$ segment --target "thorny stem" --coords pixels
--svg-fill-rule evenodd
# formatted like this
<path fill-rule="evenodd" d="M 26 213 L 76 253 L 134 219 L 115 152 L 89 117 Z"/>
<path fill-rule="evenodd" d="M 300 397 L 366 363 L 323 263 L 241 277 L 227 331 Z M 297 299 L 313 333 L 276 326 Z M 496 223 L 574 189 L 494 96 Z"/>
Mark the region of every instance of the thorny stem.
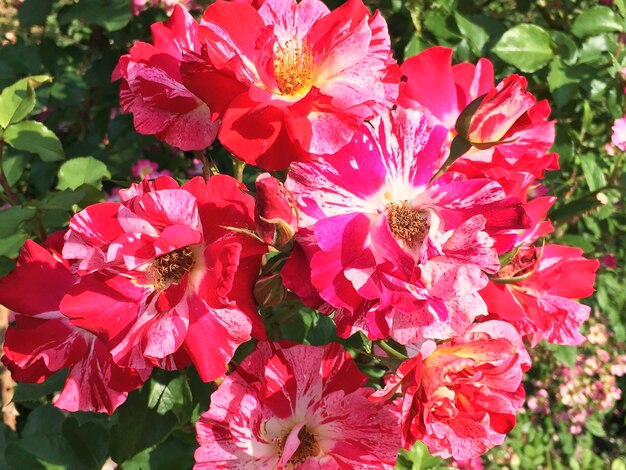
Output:
<path fill-rule="evenodd" d="M 376 342 L 383 350 L 392 356 L 399 359 L 404 360 L 408 359 L 408 356 L 407 356 L 400 352 L 395 349 L 385 341 L 384 340 L 380 340 Z"/>
<path fill-rule="evenodd" d="M 18 205 L 19 201 L 16 195 L 13 191 L 8 183 L 6 176 L 3 169 L 3 155 L 4 141 L 0 138 L 0 184 L 4 190 L 7 201 L 13 206 Z"/>

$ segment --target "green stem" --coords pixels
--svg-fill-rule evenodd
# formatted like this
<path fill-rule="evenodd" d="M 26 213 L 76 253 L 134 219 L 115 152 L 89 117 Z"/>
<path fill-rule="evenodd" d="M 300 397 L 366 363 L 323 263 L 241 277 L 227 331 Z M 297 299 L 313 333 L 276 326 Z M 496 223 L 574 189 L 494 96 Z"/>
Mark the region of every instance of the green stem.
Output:
<path fill-rule="evenodd" d="M 376 342 L 383 350 L 392 356 L 399 359 L 404 360 L 408 359 L 408 356 L 400 352 L 395 349 L 385 341 L 384 340 L 380 340 Z"/>
<path fill-rule="evenodd" d="M 3 168 L 3 157 L 4 141 L 0 139 L 0 184 L 4 191 L 6 198 L 11 205 L 14 206 L 20 204 L 16 194 L 12 190 L 4 173 Z"/>
<path fill-rule="evenodd" d="M 234 171 L 234 175 L 236 179 L 240 182 L 243 182 L 243 175 L 246 164 L 246 163 L 233 157 L 232 156 Z"/>

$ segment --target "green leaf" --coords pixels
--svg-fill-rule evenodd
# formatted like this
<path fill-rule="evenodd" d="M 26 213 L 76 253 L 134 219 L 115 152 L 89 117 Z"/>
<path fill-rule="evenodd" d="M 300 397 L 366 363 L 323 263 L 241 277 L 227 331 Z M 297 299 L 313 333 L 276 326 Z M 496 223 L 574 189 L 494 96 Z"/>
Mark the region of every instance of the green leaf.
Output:
<path fill-rule="evenodd" d="M 64 159 L 64 153 L 62 145 L 58 138 L 54 133 L 41 123 L 36 121 L 23 121 L 9 126 L 5 131 L 3 136 L 3 140 L 15 149 L 26 151 L 37 154 L 45 161 L 56 161 Z"/>
<path fill-rule="evenodd" d="M 192 410 L 192 397 L 190 388 L 185 375 L 181 373 L 177 373 L 175 377 L 171 378 L 171 374 L 161 374 L 156 376 L 151 382 L 148 406 L 161 415 L 164 415 L 171 411 L 176 415 L 180 423 L 185 423 L 190 419 Z"/>
<path fill-rule="evenodd" d="M 591 416 L 586 420 L 584 424 L 586 429 L 593 435 L 598 437 L 602 437 L 606 436 L 606 431 L 605 431 L 601 421 L 597 416 Z"/>
<path fill-rule="evenodd" d="M 399 451 L 397 462 L 395 468 L 397 470 L 413 470 L 442 469 L 447 467 L 442 459 L 437 457 L 433 457 L 428 451 L 426 445 L 419 441 L 417 441 L 410 450 L 403 449 Z"/>
<path fill-rule="evenodd" d="M 471 46 L 473 53 L 478 56 L 482 55 L 483 49 L 489 40 L 490 36 L 487 30 L 481 25 L 477 23 L 471 18 L 465 17 L 456 11 L 454 14 L 458 28 L 463 36 L 466 38 Z"/>
<path fill-rule="evenodd" d="M 14 206 L 0 212 L 0 237 L 8 237 L 16 233 L 23 223 L 32 219 L 36 213 L 36 209 L 32 207 L 28 207 Z"/>
<path fill-rule="evenodd" d="M 58 192 L 51 192 L 47 194 L 41 202 L 41 208 L 47 210 L 53 210 L 57 209 L 66 210 L 71 210 L 73 206 L 81 201 L 85 195 L 85 192 L 80 190 L 74 191 L 68 189 Z"/>
<path fill-rule="evenodd" d="M 4 88 L 0 94 L 0 128 L 6 128 L 11 124 L 21 121 L 34 109 L 35 103 L 35 95 L 34 90 L 42 84 L 52 81 L 52 77 L 45 75 L 39 75 L 22 79 L 7 88 Z"/>
<path fill-rule="evenodd" d="M 177 422 L 176 416 L 172 413 L 161 415 L 148 406 L 150 387 L 145 384 L 141 390 L 130 394 L 125 402 L 115 413 L 118 417 L 117 423 L 112 427 L 110 435 L 111 443 L 110 447 L 112 460 L 121 464 L 141 451 L 155 445 L 165 439 L 172 431 Z"/>
<path fill-rule="evenodd" d="M 571 368 L 575 367 L 575 363 L 578 349 L 574 346 L 554 345 L 550 344 L 549 349 L 552 350 L 556 359 L 563 364 Z"/>
<path fill-rule="evenodd" d="M 116 31 L 125 27 L 129 22 L 132 17 L 132 9 L 128 7 L 128 0 L 82 0 L 78 3 L 72 5 L 58 15 L 58 21 L 60 25 L 68 24 L 77 19 L 81 20 L 87 24 L 94 24 L 102 26 L 108 31 Z"/>
<path fill-rule="evenodd" d="M 9 186 L 13 186 L 21 177 L 24 171 L 28 157 L 21 155 L 12 155 L 10 156 L 5 156 L 2 163 L 3 169 L 7 182 Z"/>
<path fill-rule="evenodd" d="M 555 58 L 551 63 L 549 72 L 547 78 L 548 84 L 556 106 L 560 108 L 571 102 L 578 92 L 579 86 L 579 79 L 572 68 L 566 67 L 559 58 Z"/>
<path fill-rule="evenodd" d="M 31 384 L 17 383 L 13 400 L 17 403 L 33 401 L 36 401 L 62 389 L 66 379 L 67 374 L 67 370 L 63 370 L 56 373 L 47 379 L 43 383 L 37 384 Z"/>
<path fill-rule="evenodd" d="M 23 232 L 19 232 L 4 238 L 0 238 L 0 255 L 5 256 L 9 258 L 13 258 L 17 256 L 21 247 L 24 243 L 29 237 L 27 233 Z"/>
<path fill-rule="evenodd" d="M 527 24 L 520 24 L 506 31 L 502 37 L 495 46 L 492 51 L 499 57 L 506 62 L 515 66 L 523 72 L 530 73 L 537 71 L 546 65 L 553 57 L 553 52 L 551 48 L 550 34 L 540 27 L 535 25 Z"/>
<path fill-rule="evenodd" d="M 102 423 L 92 421 L 79 425 L 78 421 L 72 417 L 66 420 L 62 428 L 63 435 L 74 451 L 78 460 L 88 469 L 101 469 L 106 461 L 109 454 L 109 438 L 108 431 Z"/>
<path fill-rule="evenodd" d="M 583 173 L 588 186 L 591 191 L 595 191 L 605 186 L 606 186 L 606 178 L 598 164 L 598 157 L 594 154 L 588 153 L 580 156 Z"/>
<path fill-rule="evenodd" d="M 111 178 L 111 175 L 104 163 L 92 157 L 77 157 L 64 162 L 61 166 L 58 173 L 58 180 L 57 189 L 61 190 L 66 189 L 76 189 L 84 184 L 88 184 L 100 189 L 102 188 L 101 180 L 104 178 Z"/>
<path fill-rule="evenodd" d="M 581 38 L 607 32 L 617 32 L 624 31 L 624 27 L 623 23 L 615 13 L 608 6 L 597 6 L 584 10 L 576 19 L 572 27 L 572 33 Z"/>
<path fill-rule="evenodd" d="M 579 56 L 578 48 L 576 44 L 569 34 L 559 31 L 551 31 L 550 33 L 553 41 L 556 47 L 556 53 L 562 62 L 568 65 L 572 65 L 575 64 Z"/>

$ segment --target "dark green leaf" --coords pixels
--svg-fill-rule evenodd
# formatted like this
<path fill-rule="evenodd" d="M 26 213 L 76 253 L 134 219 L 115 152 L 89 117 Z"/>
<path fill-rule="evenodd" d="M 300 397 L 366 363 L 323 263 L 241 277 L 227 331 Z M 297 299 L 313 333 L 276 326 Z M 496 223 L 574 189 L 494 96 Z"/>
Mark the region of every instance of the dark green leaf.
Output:
<path fill-rule="evenodd" d="M 58 20 L 61 25 L 67 24 L 76 19 L 79 19 L 87 24 L 94 24 L 102 26 L 108 31 L 116 31 L 126 26 L 132 17 L 132 10 L 126 0 L 82 0 L 78 3 L 72 5 L 59 14 Z"/>
<path fill-rule="evenodd" d="M 124 404 L 115 412 L 118 417 L 117 423 L 112 427 L 110 436 L 111 442 L 110 448 L 112 457 L 115 462 L 121 463 L 134 456 L 143 450 L 153 446 L 164 439 L 173 429 L 177 422 L 176 416 L 172 413 L 161 415 L 148 406 L 150 387 L 145 385 L 141 390 L 131 393 Z"/>
<path fill-rule="evenodd" d="M 0 238 L 0 255 L 12 258 L 16 257 L 18 254 L 20 249 L 24 243 L 29 237 L 27 233 L 23 232 L 19 232 L 14 234 L 7 237 Z"/>
<path fill-rule="evenodd" d="M 588 153 L 580 156 L 583 173 L 588 186 L 591 191 L 595 191 L 605 186 L 606 186 L 606 179 L 601 168 L 598 165 L 599 158 L 594 154 Z"/>
<path fill-rule="evenodd" d="M 455 17 L 457 26 L 461 33 L 468 41 L 472 48 L 472 52 L 478 56 L 482 55 L 483 49 L 491 37 L 482 25 L 475 22 L 472 18 L 466 17 L 455 11 L 454 17 Z"/>
<path fill-rule="evenodd" d="M 181 373 L 177 373 L 173 378 L 171 374 L 163 374 L 155 376 L 150 383 L 150 393 L 148 405 L 162 416 L 171 411 L 176 415 L 180 423 L 187 422 L 190 418 L 192 410 L 192 397 L 190 388 L 185 375 Z"/>
<path fill-rule="evenodd" d="M 17 383 L 15 390 L 15 394 L 13 400 L 17 403 L 35 401 L 52 394 L 62 389 L 67 375 L 67 370 L 62 370 L 53 375 L 40 384 L 33 384 Z"/>
<path fill-rule="evenodd" d="M 46 21 L 47 16 L 51 13 L 52 10 L 53 0 L 25 0 L 20 6 L 18 10 L 18 16 L 21 28 L 29 28 L 35 25 L 43 25 Z"/>
<path fill-rule="evenodd" d="M 27 207 L 15 206 L 0 212 L 0 238 L 7 237 L 15 234 L 23 223 L 33 218 L 36 213 L 36 209 L 32 207 Z"/>
<path fill-rule="evenodd" d="M 109 438 L 107 429 L 103 424 L 91 421 L 80 425 L 75 418 L 68 418 L 62 426 L 63 435 L 74 451 L 77 457 L 86 469 L 101 469 L 108 457 L 109 451 Z"/>
<path fill-rule="evenodd" d="M 86 194 L 82 191 L 74 191 L 68 189 L 58 192 L 49 192 L 41 202 L 41 208 L 48 210 L 60 209 L 67 210 L 71 210 L 73 206 L 81 201 Z"/>

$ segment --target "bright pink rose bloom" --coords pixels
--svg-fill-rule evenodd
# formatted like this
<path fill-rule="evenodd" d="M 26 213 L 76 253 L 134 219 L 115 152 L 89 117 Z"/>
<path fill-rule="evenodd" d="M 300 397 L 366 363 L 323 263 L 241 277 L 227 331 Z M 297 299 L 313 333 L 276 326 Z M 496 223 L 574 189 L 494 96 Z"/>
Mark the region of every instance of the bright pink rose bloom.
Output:
<path fill-rule="evenodd" d="M 61 310 L 73 323 L 98 335 L 110 347 L 115 361 L 120 365 L 138 368 L 156 366 L 166 369 L 179 369 L 193 362 L 203 380 L 208 381 L 221 377 L 236 348 L 251 337 L 264 338 L 264 328 L 253 299 L 252 288 L 258 274 L 265 245 L 242 233 L 231 231 L 228 227 L 254 231 L 253 199 L 233 177 L 216 175 L 206 182 L 198 176 L 180 187 L 173 178 L 165 177 L 132 185 L 130 189 L 119 192 L 123 203 L 101 203 L 90 206 L 72 217 L 63 252 L 64 257 L 78 260 L 76 269 L 82 280 L 70 290 L 61 303 Z"/>
<path fill-rule="evenodd" d="M 622 151 L 626 151 L 626 117 L 621 117 L 623 118 L 616 119 L 612 127 L 613 133 L 611 138 L 612 142 L 616 147 Z"/>
<path fill-rule="evenodd" d="M 427 110 L 434 120 L 447 128 L 451 136 L 456 134 L 455 124 L 459 116 L 469 103 L 479 97 L 485 97 L 471 119 L 465 138 L 475 146 L 457 162 L 462 163 L 466 160 L 479 166 L 490 167 L 501 167 L 510 171 L 522 171 L 531 173 L 537 177 L 542 177 L 546 169 L 551 170 L 558 169 L 557 154 L 548 152 L 554 141 L 555 134 L 554 121 L 548 121 L 550 107 L 546 99 L 536 103 L 536 98 L 528 91 L 526 78 L 513 74 L 494 87 L 493 66 L 487 59 L 480 59 L 477 65 L 466 63 L 451 66 L 452 50 L 444 47 L 434 47 L 406 60 L 401 69 L 406 79 L 401 86 L 398 102 L 402 106 L 422 110 Z"/>
<path fill-rule="evenodd" d="M 211 397 L 210 409 L 202 415 L 196 424 L 197 438 L 200 445 L 195 454 L 196 469 L 255 469 L 259 470 L 290 469 L 313 470 L 392 469 L 400 446 L 399 416 L 392 402 L 374 403 L 367 400 L 373 389 L 363 387 L 367 377 L 359 371 L 349 354 L 337 343 L 319 347 L 296 344 L 261 342 L 233 373 L 226 377 Z"/>
<path fill-rule="evenodd" d="M 454 132 L 455 123 L 462 110 L 478 97 L 484 95 L 494 88 L 494 72 L 493 65 L 488 59 L 480 58 L 476 65 L 465 62 L 451 66 L 453 49 L 437 46 L 428 49 L 404 61 L 401 67 L 402 75 L 406 78 L 401 82 L 398 102 L 401 106 L 420 110 L 432 116 L 436 122 L 447 128 L 450 132 Z"/>
<path fill-rule="evenodd" d="M 4 340 L 2 361 L 9 369 L 15 381 L 29 383 L 41 383 L 59 370 L 69 368 L 65 384 L 54 404 L 59 408 L 69 411 L 89 411 L 111 413 L 125 401 L 128 392 L 140 386 L 150 374 L 151 368 L 138 371 L 128 368 L 121 368 L 112 361 L 111 355 L 103 342 L 90 332 L 72 325 L 69 320 L 59 312 L 59 302 L 78 279 L 69 269 L 69 263 L 60 257 L 61 234 L 49 237 L 45 248 L 30 240 L 26 241 L 13 271 L 0 280 L 0 303 L 15 312 L 15 325 L 9 326 Z M 38 294 L 32 294 L 34 285 Z"/>
<path fill-rule="evenodd" d="M 500 267 L 491 233 L 526 227 L 527 217 L 518 199 L 506 197 L 500 185 L 487 179 L 469 179 L 460 174 L 447 172 L 435 178 L 442 163 L 439 153 L 446 131 L 442 126 L 433 127 L 421 112 L 399 108 L 395 112 L 386 113 L 362 126 L 350 144 L 334 155 L 314 162 L 292 165 L 285 185 L 296 200 L 300 218 L 296 240 L 300 246 L 294 252 L 283 270 L 284 284 L 310 305 L 328 312 L 337 308 L 334 318 L 340 336 L 347 337 L 361 329 L 372 339 L 391 337 L 405 345 L 426 338 L 445 339 L 463 332 L 477 315 L 486 314 L 486 309 L 476 292 L 487 284 L 486 273 L 496 273 Z"/>
<path fill-rule="evenodd" d="M 588 319 L 590 308 L 573 300 L 590 296 L 594 291 L 595 273 L 599 265 L 599 261 L 582 258 L 582 249 L 557 245 L 547 245 L 542 248 L 533 246 L 521 248 L 511 263 L 498 273 L 485 289 L 480 292 L 488 307 L 491 316 L 504 320 L 514 325 L 520 333 L 528 338 L 534 347 L 542 338 L 551 343 L 566 345 L 578 345 L 585 341 L 585 337 L 579 332 L 581 324 Z"/>
<path fill-rule="evenodd" d="M 293 161 L 308 161 L 312 155 L 332 154 L 348 143 L 361 122 L 392 106 L 397 94 L 400 71 L 392 56 L 386 22 L 377 11 L 373 16 L 360 0 L 350 0 L 332 12 L 319 0 L 267 0 L 256 8 L 248 2 L 227 2 L 219 0 L 206 9 L 200 27 L 200 37 L 204 46 L 202 54 L 187 54 L 182 66 L 183 82 L 212 109 L 214 119 L 223 118 L 219 133 L 219 141 L 238 158 L 268 170 L 284 169 Z"/>
<path fill-rule="evenodd" d="M 121 57 L 112 76 L 113 80 L 123 79 L 120 86 L 120 104 L 123 111 L 133 113 L 134 126 L 138 133 L 153 135 L 170 145 L 183 150 L 204 150 L 214 141 L 220 123 L 211 120 L 211 113 L 207 105 L 198 98 L 183 85 L 179 69 L 184 51 L 199 51 L 198 24 L 182 7 L 176 5 L 169 20 L 162 23 L 156 23 L 151 26 L 154 45 L 137 41 L 130 50 L 130 54 Z"/>
<path fill-rule="evenodd" d="M 385 389 L 373 393 L 372 400 L 381 400 L 390 397 L 398 391 L 402 393 L 402 434 L 404 447 L 408 448 L 417 440 L 424 442 L 432 454 L 445 458 L 452 457 L 457 460 L 471 459 L 481 455 L 494 446 L 502 444 L 506 435 L 515 425 L 517 412 L 523 405 L 525 393 L 521 382 L 523 373 L 530 368 L 530 360 L 521 339 L 513 327 L 501 321 L 489 321 L 474 325 L 463 335 L 436 346 L 432 341 L 424 343 L 419 354 L 401 364 L 396 373 L 388 380 Z"/>

